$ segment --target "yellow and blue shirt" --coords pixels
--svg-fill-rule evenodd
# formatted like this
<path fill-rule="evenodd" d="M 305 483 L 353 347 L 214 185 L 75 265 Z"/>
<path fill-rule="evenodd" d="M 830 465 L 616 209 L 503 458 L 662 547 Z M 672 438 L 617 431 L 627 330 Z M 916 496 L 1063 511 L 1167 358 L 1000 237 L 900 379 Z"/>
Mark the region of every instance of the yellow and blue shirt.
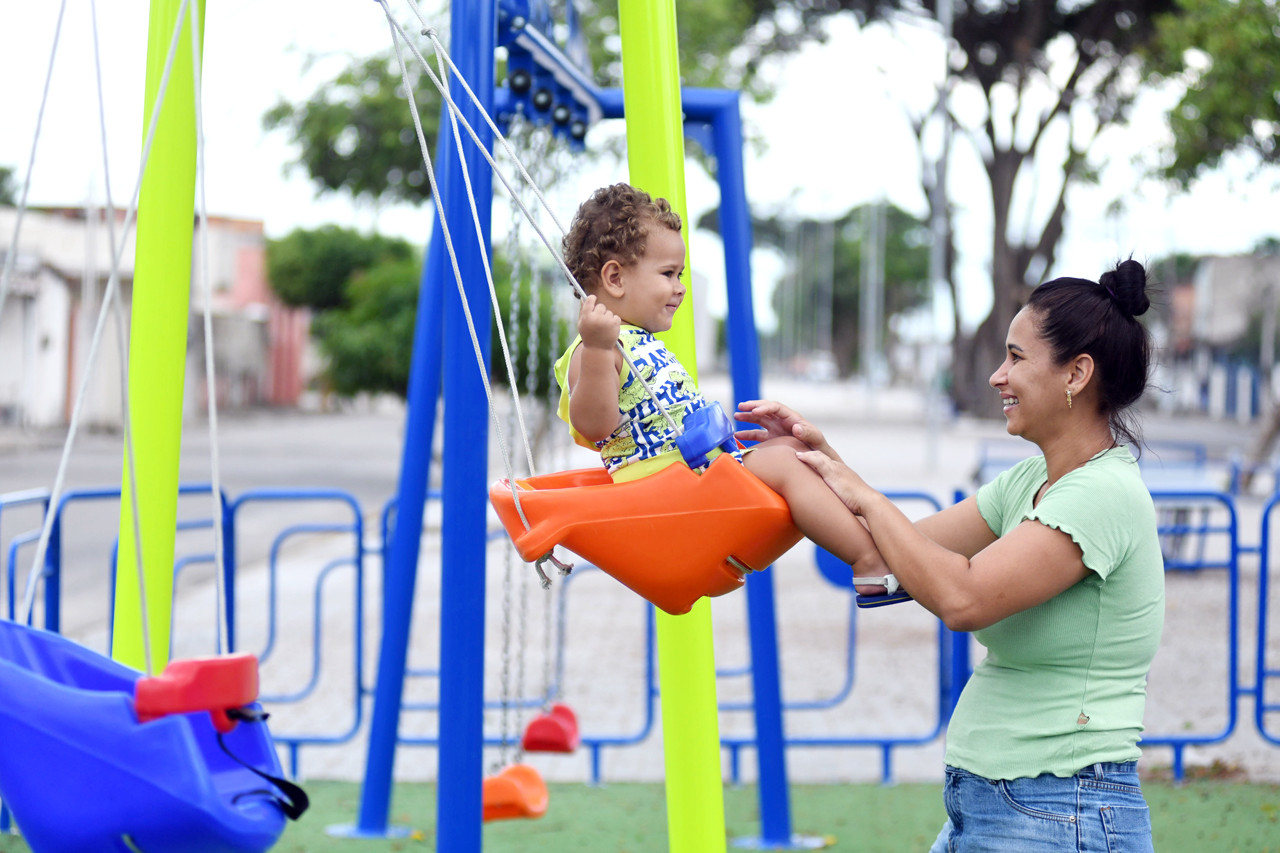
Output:
<path fill-rule="evenodd" d="M 654 393 L 652 398 L 625 362 L 621 371 L 619 399 L 620 423 L 613 433 L 603 441 L 592 442 L 573 429 L 569 415 L 568 367 L 573 353 L 582 341 L 577 336 L 555 365 L 555 375 L 561 390 L 558 414 L 569 426 L 575 442 L 581 446 L 598 450 L 605 466 L 615 481 L 637 479 L 683 459 L 675 443 L 675 435 L 661 412 L 664 408 L 678 427 L 686 415 L 710 404 L 699 391 L 692 377 L 669 349 L 650 332 L 632 325 L 622 325 L 620 339 L 636 368 Z"/>

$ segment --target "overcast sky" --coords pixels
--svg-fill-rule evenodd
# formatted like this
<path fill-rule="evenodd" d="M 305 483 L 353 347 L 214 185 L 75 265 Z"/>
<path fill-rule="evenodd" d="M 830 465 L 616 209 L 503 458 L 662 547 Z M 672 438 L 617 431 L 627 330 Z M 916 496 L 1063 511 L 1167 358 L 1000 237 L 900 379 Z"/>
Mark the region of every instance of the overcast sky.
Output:
<path fill-rule="evenodd" d="M 262 3 L 257 0 L 213 0 L 207 4 L 203 101 L 210 213 L 263 220 L 269 237 L 331 221 L 426 240 L 429 223 L 427 212 L 398 207 L 375 212 L 338 197 L 317 199 L 304 175 L 283 176 L 283 165 L 294 155 L 280 134 L 263 133 L 260 118 L 279 98 L 304 99 L 348 61 L 389 46 L 388 28 L 378 5 L 368 0 L 314 0 L 305 4 Z M 747 153 L 747 188 L 757 214 L 793 211 L 806 216 L 836 215 L 872 199 L 885 198 L 917 214 L 924 214 L 915 146 L 903 114 L 924 108 L 941 67 L 936 38 L 923 30 L 890 36 L 880 29 L 860 33 L 847 18 L 834 23 L 830 42 L 767 68 L 780 87 L 771 105 L 743 109 L 768 148 Z M 1173 251 L 1224 255 L 1246 251 L 1263 236 L 1280 233 L 1276 175 L 1251 179 L 1240 167 L 1204 180 L 1191 195 L 1174 197 L 1134 169 L 1133 158 L 1149 155 L 1164 134 L 1158 98 L 1147 98 L 1133 130 L 1106 140 L 1102 186 L 1074 192 L 1057 273 L 1096 277 L 1117 257 L 1155 258 Z M 104 199 L 89 0 L 68 0 L 32 175 L 31 204 L 80 204 Z M 141 142 L 146 30 L 146 3 L 99 2 L 98 25 L 113 199 L 124 205 L 136 181 Z M 26 175 L 58 14 L 57 3 L 15 2 L 0 12 L 0 78 L 6 81 L 0 118 L 0 162 Z M 977 320 L 986 309 L 989 210 L 974 154 L 961 142 L 956 146 L 950 183 L 952 199 L 962 212 L 958 233 L 968 316 Z M 597 185 L 625 178 L 625 164 L 604 164 L 572 173 L 549 197 L 565 222 L 577 201 Z M 692 261 L 718 289 L 722 280 L 714 238 L 694 234 Z M 715 185 L 695 168 L 690 170 L 688 192 L 691 217 L 716 204 Z M 779 266 L 762 258 L 756 273 L 757 288 L 768 288 Z M 587 144 L 623 130 L 616 126 L 593 128 Z M 401 21 L 409 21 L 407 6 L 392 2 Z M 303 69 L 308 54 L 322 57 L 309 71 Z"/>

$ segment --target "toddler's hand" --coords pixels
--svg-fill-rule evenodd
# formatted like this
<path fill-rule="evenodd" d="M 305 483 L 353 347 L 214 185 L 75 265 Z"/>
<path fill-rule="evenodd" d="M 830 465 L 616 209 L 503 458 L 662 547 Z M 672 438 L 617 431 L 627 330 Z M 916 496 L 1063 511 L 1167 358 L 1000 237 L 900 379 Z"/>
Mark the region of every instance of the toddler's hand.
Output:
<path fill-rule="evenodd" d="M 578 332 L 585 347 L 596 349 L 612 349 L 618 341 L 621 323 L 620 318 L 597 300 L 593 294 L 582 300 L 578 322 Z"/>

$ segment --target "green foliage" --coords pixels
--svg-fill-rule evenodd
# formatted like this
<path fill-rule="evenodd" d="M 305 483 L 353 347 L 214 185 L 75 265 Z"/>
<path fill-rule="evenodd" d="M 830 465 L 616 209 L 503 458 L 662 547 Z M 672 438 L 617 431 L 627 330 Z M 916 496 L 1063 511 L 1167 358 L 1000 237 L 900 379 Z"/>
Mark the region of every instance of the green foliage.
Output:
<path fill-rule="evenodd" d="M 826 22 L 836 14 L 852 14 L 861 23 L 893 17 L 905 10 L 916 12 L 933 7 L 932 3 L 919 4 L 900 0 L 736 0 L 679 0 L 677 7 L 678 42 L 681 81 L 685 86 L 738 89 L 757 101 L 769 100 L 773 93 L 773 84 L 758 75 L 764 60 L 798 52 L 809 43 L 826 40 Z M 610 0 L 580 0 L 584 30 L 597 78 L 603 85 L 620 86 L 622 78 L 617 3 Z"/>
<path fill-rule="evenodd" d="M 1190 281 L 1200 260 L 1199 256 L 1186 253 L 1175 253 L 1169 256 L 1153 259 L 1145 263 L 1149 275 L 1155 278 L 1162 289 L 1167 289 Z"/>
<path fill-rule="evenodd" d="M 284 130 L 299 150 L 299 161 L 285 167 L 302 166 L 321 192 L 345 191 L 358 200 L 422 203 L 430 198 L 430 187 L 405 95 L 399 66 L 392 53 L 383 53 L 359 61 L 319 87 L 314 95 L 300 106 L 281 100 L 263 117 L 263 127 L 268 130 Z M 431 98 L 419 109 L 426 140 L 433 154 L 439 121 L 438 98 Z M 420 69 L 411 56 L 405 58 L 415 95 L 420 94 Z"/>
<path fill-rule="evenodd" d="M 282 239 L 267 241 L 267 272 L 272 288 L 279 298 L 288 305 L 322 311 L 346 306 L 348 302 L 347 284 L 357 273 L 387 262 L 407 262 L 416 258 L 416 249 L 404 240 L 377 235 L 365 236 L 354 230 L 334 225 L 326 225 L 314 230 L 296 229 Z"/>
<path fill-rule="evenodd" d="M 17 204 L 18 196 L 18 190 L 16 181 L 14 171 L 11 167 L 0 166 L 0 205 L 13 206 Z"/>
<path fill-rule="evenodd" d="M 356 199 L 420 204 L 431 197 L 402 85 L 400 68 L 391 50 L 358 60 L 331 79 L 323 82 L 303 104 L 280 101 L 263 116 L 264 129 L 284 131 L 298 150 L 298 159 L 285 169 L 303 168 L 320 192 L 346 192 Z M 824 22 L 832 14 L 849 10 L 865 21 L 894 11 L 901 3 L 876 0 L 843 0 L 818 4 L 798 0 L 680 0 L 678 34 L 682 83 L 688 86 L 739 89 L 757 100 L 768 100 L 773 85 L 760 79 L 757 72 L 764 58 L 792 52 L 825 35 Z M 621 86 L 621 62 L 616 3 L 603 0 L 580 0 L 581 22 L 598 83 L 604 86 Z M 411 84 L 420 101 L 419 109 L 426 141 L 433 155 L 439 128 L 439 98 L 412 58 L 406 55 Z"/>
<path fill-rule="evenodd" d="M 421 268 L 420 260 L 397 241 L 366 237 L 367 245 L 387 244 L 391 250 L 372 255 L 374 262 L 356 267 L 346 264 L 346 277 L 339 283 L 340 299 L 316 313 L 311 333 L 326 361 L 323 378 L 326 389 L 343 397 L 364 393 L 391 393 L 403 398 L 407 396 Z M 554 400 L 559 394 L 553 375 L 553 363 L 569 340 L 567 323 L 556 319 L 553 301 L 566 295 L 551 293 L 546 281 L 559 281 L 559 276 L 544 275 L 535 307 L 529 271 L 523 275 L 514 316 L 510 316 L 510 265 L 499 255 L 494 262 L 495 284 L 511 349 L 516 385 L 523 397 Z M 491 379 L 496 386 L 507 384 L 496 323 L 491 324 Z M 469 350 L 448 361 L 446 369 L 475 370 L 474 360 Z M 487 305 L 472 305 L 473 316 L 479 317 Z M 345 263 L 350 252 L 339 255 L 338 263 Z M 443 286 L 453 289 L 452 279 Z M 326 287 L 336 276 L 326 278 Z"/>
<path fill-rule="evenodd" d="M 534 277 L 528 267 L 522 270 L 516 304 L 511 306 L 511 267 L 504 257 L 495 261 L 495 287 L 503 313 L 502 320 L 509 344 L 515 385 L 523 397 L 553 402 L 558 399 L 559 389 L 554 377 L 554 363 L 576 333 L 555 309 L 558 301 L 570 299 L 568 286 L 559 271 L 545 270 L 540 273 L 535 291 Z M 502 358 L 497 324 L 493 322 L 491 336 L 491 380 L 496 385 L 510 386 Z"/>
<path fill-rule="evenodd" d="M 1280 164 L 1280 9 L 1275 0 L 1177 0 L 1178 11 L 1157 18 L 1157 37 L 1146 53 L 1148 73 L 1157 80 L 1175 78 L 1186 86 L 1185 94 L 1167 116 L 1175 139 L 1167 161 L 1162 165 L 1162 174 L 1187 188 L 1196 178 L 1220 164 L 1224 156 L 1233 151 L 1251 151 L 1261 163 Z"/>
<path fill-rule="evenodd" d="M 345 306 L 320 313 L 313 320 L 312 333 L 327 362 L 325 373 L 327 388 L 342 396 L 352 396 L 361 392 L 388 392 L 406 398 L 415 322 L 420 265 L 415 259 L 384 262 L 351 278 L 346 289 Z"/>

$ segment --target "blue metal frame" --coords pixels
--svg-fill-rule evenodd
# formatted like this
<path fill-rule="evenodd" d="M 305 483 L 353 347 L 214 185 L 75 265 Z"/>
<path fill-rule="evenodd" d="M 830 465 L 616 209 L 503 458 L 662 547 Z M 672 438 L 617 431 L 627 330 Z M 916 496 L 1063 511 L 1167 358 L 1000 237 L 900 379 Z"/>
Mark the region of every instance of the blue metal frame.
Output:
<path fill-rule="evenodd" d="M 1228 553 L 1225 560 L 1218 561 L 1202 558 L 1198 563 L 1178 562 L 1167 565 L 1166 569 L 1225 570 L 1228 587 L 1226 721 L 1221 731 L 1214 733 L 1144 733 L 1139 744 L 1143 746 L 1168 746 L 1173 750 L 1172 775 L 1175 780 L 1182 780 L 1185 772 L 1184 752 L 1186 747 L 1221 743 L 1233 733 L 1237 725 L 1239 698 L 1253 692 L 1252 688 L 1242 687 L 1239 680 L 1239 559 L 1241 551 L 1239 544 L 1238 519 L 1235 504 L 1230 495 L 1221 492 L 1186 490 L 1150 490 L 1158 509 L 1162 504 L 1177 507 L 1218 505 L 1227 513 L 1226 525 L 1210 524 L 1206 516 L 1199 524 L 1191 525 L 1181 523 L 1160 527 L 1160 533 L 1177 532 L 1203 537 L 1217 534 L 1227 536 Z"/>
<path fill-rule="evenodd" d="M 1271 685 L 1280 684 L 1280 668 L 1273 664 L 1268 652 L 1271 627 L 1270 622 L 1270 566 L 1271 524 L 1274 511 L 1280 504 L 1280 494 L 1269 499 L 1263 510 L 1260 541 L 1257 631 L 1255 678 L 1253 687 L 1255 724 L 1260 735 L 1271 744 L 1280 745 L 1280 732 L 1268 728 L 1267 715 L 1280 713 L 1280 701 L 1269 701 L 1267 688 Z"/>
<path fill-rule="evenodd" d="M 441 642 L 441 723 L 437 844 L 455 850 L 479 849 L 483 636 L 484 576 L 470 567 L 483 564 L 484 483 L 486 420 L 478 379 L 469 371 L 450 371 L 445 377 L 444 525 Z M 488 112 L 494 113 L 493 56 L 499 42 L 507 48 L 509 67 L 532 72 L 531 84 L 522 91 L 503 90 L 502 106 L 570 132 L 571 122 L 558 120 L 557 105 L 592 119 L 622 117 L 622 91 L 597 89 L 588 73 L 546 35 L 550 30 L 546 3 L 503 0 L 496 6 L 480 1 L 454 4 L 451 36 L 455 60 Z M 750 218 L 743 181 L 741 125 L 737 93 L 686 89 L 681 96 L 688 121 L 709 126 L 721 184 L 721 228 L 725 246 L 733 386 L 738 400 L 759 397 L 759 356 L 754 326 L 750 269 Z M 459 310 L 450 295 L 442 332 L 428 291 L 453 290 L 444 269 L 441 227 L 436 223 L 424 275 L 409 396 L 409 419 L 398 499 L 415 521 L 397 525 L 387 582 L 397 600 L 412 601 L 421 503 L 429 463 L 414 448 L 431 446 L 432 426 L 415 423 L 416 413 L 436 407 L 441 344 L 451 353 L 465 347 Z M 770 573 L 756 573 L 747 584 L 756 713 L 763 838 L 773 845 L 791 844 L 772 579 Z M 401 706 L 409 617 L 408 611 L 386 614 L 370 750 L 357 827 L 340 831 L 362 837 L 386 835 L 396 730 Z M 460 165 L 451 135 L 442 132 L 437 160 L 442 172 L 440 207 L 447 222 L 468 222 Z M 478 252 L 470 240 L 456 242 L 463 279 L 476 289 L 483 278 Z M 488 200 L 492 175 L 473 160 L 467 165 L 478 199 Z M 488 327 L 488 304 L 473 288 L 467 300 L 479 309 L 476 326 Z M 471 104 L 463 109 L 472 127 L 483 128 Z M 551 103 L 534 102 L 541 87 L 550 95 Z M 482 222 L 483 242 L 489 245 L 488 221 Z M 450 568 L 467 565 L 465 574 Z"/>

